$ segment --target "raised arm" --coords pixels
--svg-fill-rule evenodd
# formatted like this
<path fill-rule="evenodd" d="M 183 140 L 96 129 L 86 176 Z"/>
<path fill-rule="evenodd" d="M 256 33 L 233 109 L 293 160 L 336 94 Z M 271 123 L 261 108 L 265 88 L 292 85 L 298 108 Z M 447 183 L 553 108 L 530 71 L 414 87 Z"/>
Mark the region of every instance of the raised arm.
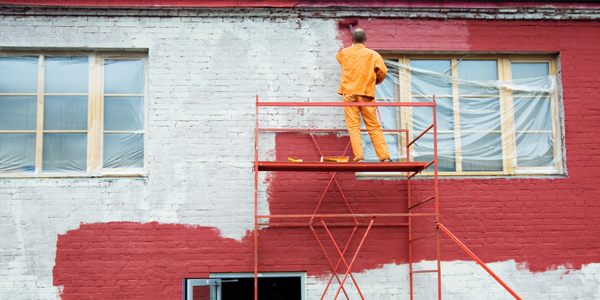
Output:
<path fill-rule="evenodd" d="M 388 69 L 380 55 L 376 60 L 375 64 L 376 80 L 376 84 L 379 84 L 384 81 L 385 78 L 388 71 Z"/>

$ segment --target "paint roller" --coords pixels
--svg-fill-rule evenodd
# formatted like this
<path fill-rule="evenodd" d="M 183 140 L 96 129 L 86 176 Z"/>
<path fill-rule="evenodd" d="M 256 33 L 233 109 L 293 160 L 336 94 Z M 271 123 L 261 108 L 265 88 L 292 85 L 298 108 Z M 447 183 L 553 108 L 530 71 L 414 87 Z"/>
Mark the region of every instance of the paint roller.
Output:
<path fill-rule="evenodd" d="M 348 26 L 351 32 L 353 32 L 353 26 L 356 26 L 357 22 L 358 24 L 358 19 L 354 18 L 350 19 L 348 19 L 339 21 L 338 24 L 340 27 L 344 27 Z"/>

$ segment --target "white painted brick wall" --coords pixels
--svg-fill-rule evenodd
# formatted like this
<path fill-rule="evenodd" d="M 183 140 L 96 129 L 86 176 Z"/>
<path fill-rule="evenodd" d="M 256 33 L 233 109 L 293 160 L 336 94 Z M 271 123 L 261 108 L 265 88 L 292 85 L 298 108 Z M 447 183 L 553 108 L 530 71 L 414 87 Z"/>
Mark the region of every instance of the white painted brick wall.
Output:
<path fill-rule="evenodd" d="M 334 21 L 286 19 L 235 18 L 51 17 L 22 17 L 0 16 L 0 45 L 4 47 L 113 48 L 149 48 L 149 177 L 144 179 L 4 179 L 0 181 L 0 232 L 1 236 L 0 275 L 0 299 L 56 299 L 57 291 L 52 282 L 57 235 L 76 228 L 82 223 L 118 221 L 179 223 L 218 227 L 225 237 L 240 238 L 253 228 L 253 181 L 255 94 L 264 101 L 338 101 L 337 90 L 339 71 L 335 56 L 340 47 Z M 260 140 L 264 151 L 274 148 L 273 134 Z M 282 116 L 280 125 L 287 124 L 289 116 Z"/>

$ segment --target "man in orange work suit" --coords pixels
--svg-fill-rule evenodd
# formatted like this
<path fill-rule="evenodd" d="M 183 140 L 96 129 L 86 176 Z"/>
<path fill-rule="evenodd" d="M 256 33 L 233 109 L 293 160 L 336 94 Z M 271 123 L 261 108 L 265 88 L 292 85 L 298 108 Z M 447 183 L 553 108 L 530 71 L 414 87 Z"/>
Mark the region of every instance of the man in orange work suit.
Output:
<path fill-rule="evenodd" d="M 385 78 L 388 70 L 383 61 L 382 57 L 376 52 L 364 46 L 364 42 L 367 40 L 365 31 L 361 29 L 356 29 L 352 34 L 353 45 L 344 49 L 337 54 L 336 58 L 341 65 L 342 70 L 341 83 L 338 93 L 342 95 L 344 102 L 374 102 L 375 92 L 375 85 L 381 83 Z M 391 162 L 390 157 L 385 140 L 383 132 L 377 118 L 376 107 L 370 106 L 344 106 L 347 127 L 350 136 L 355 162 L 364 162 L 364 157 L 363 153 L 360 129 L 360 120 L 359 111 L 362 116 L 376 153 L 379 160 L 383 162 Z"/>

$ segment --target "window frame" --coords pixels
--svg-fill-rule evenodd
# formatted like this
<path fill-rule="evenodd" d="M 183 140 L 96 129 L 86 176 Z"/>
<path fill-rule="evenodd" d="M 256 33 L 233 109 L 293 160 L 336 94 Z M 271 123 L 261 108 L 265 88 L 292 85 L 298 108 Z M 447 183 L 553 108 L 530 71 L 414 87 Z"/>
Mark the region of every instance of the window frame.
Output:
<path fill-rule="evenodd" d="M 258 272 L 258 278 L 266 278 L 289 277 L 300 278 L 301 300 L 306 300 L 307 296 L 306 282 L 307 276 L 306 272 L 296 272 L 293 271 L 289 272 Z M 254 273 L 247 273 L 211 273 L 210 276 L 211 279 L 217 279 L 224 280 L 236 278 L 254 278 Z M 216 289 L 217 300 L 221 300 L 222 296 L 222 286 L 218 285 L 213 287 Z"/>
<path fill-rule="evenodd" d="M 548 63 L 549 75 L 557 76 L 558 88 L 549 97 L 551 102 L 550 107 L 552 118 L 552 133 L 554 137 L 554 167 L 518 167 L 516 151 L 516 136 L 514 116 L 513 92 L 505 88 L 500 89 L 498 95 L 488 95 L 484 97 L 498 97 L 499 101 L 501 122 L 500 131 L 502 142 L 502 171 L 462 171 L 460 116 L 459 97 L 465 97 L 459 94 L 457 80 L 452 82 L 452 95 L 436 95 L 436 97 L 452 98 L 454 130 L 446 132 L 454 134 L 455 172 L 437 172 L 441 176 L 460 176 L 465 177 L 488 176 L 528 176 L 561 175 L 565 174 L 562 125 L 562 119 L 560 115 L 561 100 L 559 96 L 560 82 L 558 78 L 558 54 L 475 54 L 471 53 L 463 54 L 382 54 L 383 58 L 393 60 L 405 65 L 410 65 L 411 60 L 450 60 L 452 78 L 458 78 L 458 62 L 468 60 L 496 60 L 498 68 L 498 80 L 512 80 L 512 63 Z M 406 152 L 407 136 L 409 141 L 421 133 L 413 131 L 411 108 L 396 110 L 396 128 L 408 129 L 409 134 L 385 133 L 398 135 L 398 150 L 402 161 L 406 161 Z M 399 69 L 398 82 L 395 82 L 395 93 L 397 102 L 411 102 L 413 97 L 411 87 L 411 75 L 409 70 Z M 356 173 L 360 177 L 393 177 L 406 176 L 401 173 L 385 173 L 381 174 L 371 173 Z M 432 176 L 434 171 L 425 171 L 417 176 Z M 414 152 L 414 144 L 410 148 L 411 156 Z M 445 132 L 438 130 L 438 134 Z"/>
<path fill-rule="evenodd" d="M 38 57 L 37 93 L 0 93 L 0 96 L 37 96 L 36 123 L 36 130 L 0 130 L 0 133 L 35 133 L 36 146 L 35 153 L 35 169 L 33 173 L 16 172 L 12 173 L 0 173 L 0 178 L 66 178 L 89 177 L 145 177 L 148 173 L 148 95 L 149 86 L 148 57 L 147 52 L 135 51 L 128 52 L 124 51 L 0 51 L 0 57 Z M 104 131 L 104 62 L 106 60 L 144 60 L 144 87 L 143 94 L 131 94 L 138 97 L 143 97 L 143 130 L 135 131 L 144 135 L 143 141 L 144 149 L 142 168 L 103 168 Z M 44 133 L 69 133 L 74 132 L 87 134 L 87 146 L 86 171 L 81 173 L 71 172 L 43 172 L 43 145 Z M 88 93 L 45 93 L 45 57 L 88 57 L 89 72 L 88 77 Z M 87 130 L 44 130 L 44 102 L 46 96 L 88 96 Z"/>

